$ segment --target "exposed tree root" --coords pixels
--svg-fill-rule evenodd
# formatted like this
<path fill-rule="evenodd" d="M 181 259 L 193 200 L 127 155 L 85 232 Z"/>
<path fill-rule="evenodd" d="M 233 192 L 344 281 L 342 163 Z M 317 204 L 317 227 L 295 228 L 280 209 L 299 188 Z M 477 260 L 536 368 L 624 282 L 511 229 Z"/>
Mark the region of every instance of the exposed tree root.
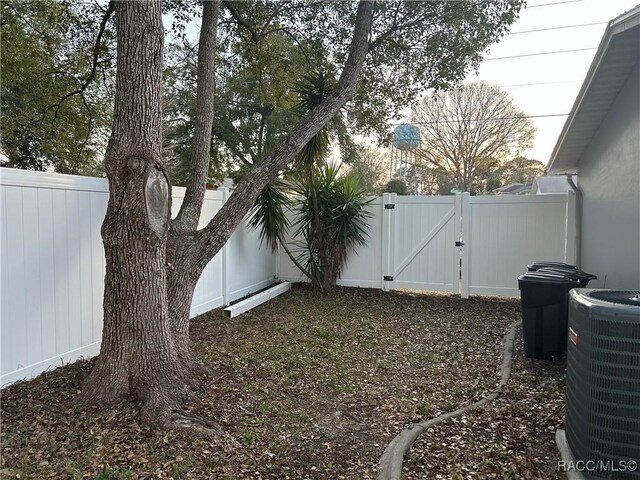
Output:
<path fill-rule="evenodd" d="M 224 433 L 220 425 L 182 410 L 182 405 L 196 398 L 195 390 L 203 388 L 202 376 L 208 370 L 191 354 L 190 361 L 185 362 L 184 358 L 178 361 L 176 366 L 164 365 L 164 369 L 147 365 L 144 375 L 125 368 L 115 368 L 114 362 L 98 359 L 94 367 L 82 383 L 82 391 L 78 400 L 82 405 L 95 405 L 110 406 L 129 396 L 140 404 L 139 420 L 141 424 L 160 429 L 171 430 L 206 438 L 218 437 Z"/>
<path fill-rule="evenodd" d="M 177 410 L 172 412 L 171 412 L 169 421 L 164 426 L 164 428 L 198 436 L 206 438 L 215 438 L 225 434 L 222 427 L 217 423 L 195 415 L 186 412 L 182 410 Z"/>
<path fill-rule="evenodd" d="M 184 369 L 185 375 L 190 385 L 196 390 L 200 390 L 202 387 L 202 380 L 205 378 L 210 378 L 213 374 L 212 369 L 204 364 L 201 360 L 196 357 L 191 348 L 179 348 L 178 356 Z"/>

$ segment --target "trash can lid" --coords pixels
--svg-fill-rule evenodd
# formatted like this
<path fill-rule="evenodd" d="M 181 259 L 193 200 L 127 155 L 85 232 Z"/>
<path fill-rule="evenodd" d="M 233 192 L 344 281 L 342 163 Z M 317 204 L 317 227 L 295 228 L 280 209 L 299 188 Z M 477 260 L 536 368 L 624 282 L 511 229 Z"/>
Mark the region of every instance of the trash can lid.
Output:
<path fill-rule="evenodd" d="M 554 267 L 558 267 L 572 269 L 578 269 L 578 267 L 574 265 L 568 264 L 563 262 L 547 261 L 542 261 L 538 260 L 534 261 L 527 265 L 528 268 L 533 268 Z"/>
<path fill-rule="evenodd" d="M 550 272 L 544 272 L 536 271 L 534 272 L 528 272 L 518 277 L 518 281 L 526 283 L 551 284 L 562 285 L 572 284 L 578 286 L 580 284 L 578 280 L 569 276 L 567 276 Z"/>
<path fill-rule="evenodd" d="M 579 279 L 587 281 L 597 279 L 597 276 L 590 274 L 585 272 L 580 269 L 576 269 L 560 267 L 543 267 L 533 273 L 550 273 L 564 276 L 575 279 Z"/>

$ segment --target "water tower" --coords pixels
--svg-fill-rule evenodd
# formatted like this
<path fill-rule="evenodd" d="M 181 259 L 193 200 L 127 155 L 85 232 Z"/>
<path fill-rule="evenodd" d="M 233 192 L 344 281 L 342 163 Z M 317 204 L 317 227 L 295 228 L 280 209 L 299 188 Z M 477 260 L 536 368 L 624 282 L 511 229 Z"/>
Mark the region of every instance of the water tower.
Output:
<path fill-rule="evenodd" d="M 407 175 L 410 169 L 415 171 L 416 163 L 416 156 L 415 151 L 420 145 L 420 130 L 416 125 L 406 124 L 401 124 L 396 127 L 393 132 L 392 148 L 391 152 L 390 179 L 396 174 L 401 174 L 404 182 L 407 183 Z M 413 190 L 412 193 L 418 193 Z"/>

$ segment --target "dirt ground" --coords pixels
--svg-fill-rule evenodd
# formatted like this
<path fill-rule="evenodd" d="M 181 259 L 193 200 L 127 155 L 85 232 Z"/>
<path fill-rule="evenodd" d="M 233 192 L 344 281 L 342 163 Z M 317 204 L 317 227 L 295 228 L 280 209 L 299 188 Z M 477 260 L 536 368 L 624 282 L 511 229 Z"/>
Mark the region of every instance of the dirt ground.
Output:
<path fill-rule="evenodd" d="M 291 291 L 235 319 L 225 319 L 219 309 L 196 318 L 191 325 L 195 351 L 213 372 L 197 402 L 188 406 L 189 410 L 218 422 L 226 432 L 214 441 L 145 428 L 138 423 L 135 404 L 124 402 L 111 409 L 79 408 L 74 404 L 80 387 L 78 380 L 92 365 L 83 360 L 44 374 L 32 381 L 17 383 L 2 390 L 2 478 L 125 480 L 130 479 L 375 479 L 378 460 L 387 443 L 404 428 L 483 397 L 498 384 L 502 337 L 520 314 L 518 301 L 493 298 L 462 299 L 451 295 L 394 293 L 343 287 L 324 295 L 304 286 L 295 286 Z M 564 365 L 524 360 L 521 349 L 516 349 L 514 369 L 504 397 L 476 413 L 441 425 L 420 438 L 407 458 L 406 478 L 557 478 L 551 464 L 554 455 L 553 430 L 562 423 Z"/>

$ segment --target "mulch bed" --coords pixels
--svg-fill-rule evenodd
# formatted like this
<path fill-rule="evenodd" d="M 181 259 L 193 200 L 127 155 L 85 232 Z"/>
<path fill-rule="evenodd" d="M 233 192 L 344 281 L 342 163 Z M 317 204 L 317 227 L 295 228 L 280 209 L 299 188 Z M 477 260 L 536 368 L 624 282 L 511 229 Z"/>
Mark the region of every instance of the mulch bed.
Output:
<path fill-rule="evenodd" d="M 287 293 L 235 319 L 226 319 L 218 309 L 192 321 L 192 336 L 197 354 L 214 371 L 197 401 L 187 407 L 191 412 L 217 421 L 226 432 L 213 442 L 172 432 L 150 430 L 138 423 L 135 405 L 126 401 L 110 409 L 76 407 L 79 379 L 90 368 L 91 362 L 82 361 L 2 389 L 2 478 L 35 478 L 115 480 L 151 478 L 182 479 L 375 479 L 378 460 L 387 443 L 405 427 L 483 397 L 497 385 L 502 338 L 511 322 L 519 317 L 518 301 L 492 298 L 461 299 L 453 295 L 390 293 L 373 290 L 341 288 L 324 295 L 303 286 L 296 286 Z M 513 376 L 508 387 L 509 395 L 481 411 L 444 424 L 419 439 L 407 460 L 407 478 L 465 478 L 497 474 L 497 478 L 516 478 L 509 472 L 519 472 L 520 478 L 544 478 L 546 457 L 553 458 L 553 431 L 562 419 L 562 365 L 528 361 L 516 350 Z"/>

